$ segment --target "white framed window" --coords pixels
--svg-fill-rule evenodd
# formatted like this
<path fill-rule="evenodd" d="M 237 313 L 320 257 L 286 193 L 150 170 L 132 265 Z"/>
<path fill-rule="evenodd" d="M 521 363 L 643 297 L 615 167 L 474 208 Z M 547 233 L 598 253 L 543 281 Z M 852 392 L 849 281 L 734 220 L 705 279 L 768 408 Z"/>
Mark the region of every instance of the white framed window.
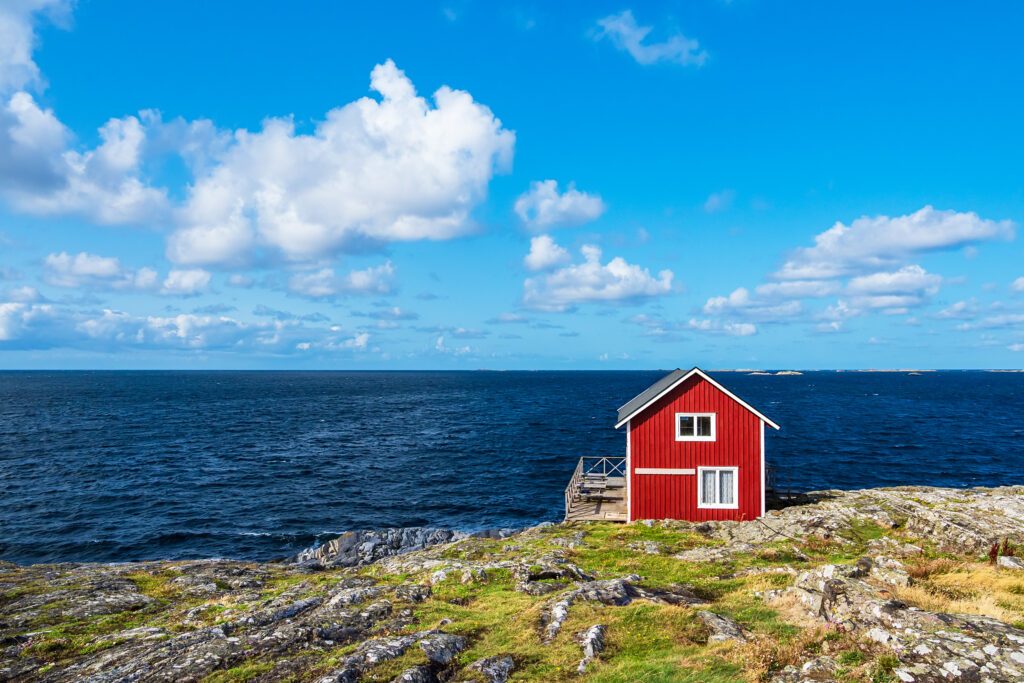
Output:
<path fill-rule="evenodd" d="M 698 467 L 698 508 L 738 509 L 738 467 Z"/>
<path fill-rule="evenodd" d="M 716 413 L 676 413 L 675 417 L 676 431 L 676 441 L 716 441 Z"/>

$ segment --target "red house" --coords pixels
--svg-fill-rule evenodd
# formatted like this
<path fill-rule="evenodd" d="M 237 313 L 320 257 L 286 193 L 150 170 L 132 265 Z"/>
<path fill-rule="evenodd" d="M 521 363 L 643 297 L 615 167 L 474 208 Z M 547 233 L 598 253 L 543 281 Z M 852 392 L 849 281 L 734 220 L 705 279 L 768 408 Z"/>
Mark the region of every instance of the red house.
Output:
<path fill-rule="evenodd" d="M 765 451 L 765 424 L 777 430 L 779 426 L 697 367 L 685 372 L 677 368 L 618 409 L 617 429 L 625 427 L 627 439 L 626 458 L 582 458 L 566 492 L 566 520 L 587 519 L 629 521 L 642 519 L 725 520 L 751 520 L 764 515 L 766 484 Z"/>

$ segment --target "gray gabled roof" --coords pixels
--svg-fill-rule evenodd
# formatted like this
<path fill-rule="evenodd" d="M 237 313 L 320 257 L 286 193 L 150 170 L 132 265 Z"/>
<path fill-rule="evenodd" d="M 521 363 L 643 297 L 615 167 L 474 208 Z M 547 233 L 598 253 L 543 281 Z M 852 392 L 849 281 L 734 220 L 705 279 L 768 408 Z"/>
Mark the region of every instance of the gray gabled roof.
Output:
<path fill-rule="evenodd" d="M 664 376 L 642 392 L 618 409 L 617 425 L 627 419 L 678 380 L 688 374 L 681 369 L 677 368 Z"/>
<path fill-rule="evenodd" d="M 677 368 L 663 377 L 631 400 L 619 408 L 615 429 L 619 428 L 671 390 L 693 375 L 697 375 L 707 381 L 755 415 L 765 423 L 777 430 L 780 429 L 779 425 L 765 416 L 719 383 L 699 368 L 695 367 L 688 371 L 683 371 Z"/>

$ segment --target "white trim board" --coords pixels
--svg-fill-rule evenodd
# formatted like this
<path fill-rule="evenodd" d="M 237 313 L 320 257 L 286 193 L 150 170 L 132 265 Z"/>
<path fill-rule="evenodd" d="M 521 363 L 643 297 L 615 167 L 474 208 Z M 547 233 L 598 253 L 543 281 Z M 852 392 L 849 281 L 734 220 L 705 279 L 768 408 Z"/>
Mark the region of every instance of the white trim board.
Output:
<path fill-rule="evenodd" d="M 625 417 L 615 425 L 616 430 L 620 428 L 634 417 L 645 410 L 691 377 L 696 375 L 707 381 L 773 428 L 779 430 L 780 426 L 741 399 L 723 386 L 699 368 L 695 367 L 688 372 L 657 395 Z"/>
<path fill-rule="evenodd" d="M 687 469 L 663 468 L 636 468 L 636 474 L 661 475 L 692 475 L 696 474 L 696 470 L 692 468 Z"/>
<path fill-rule="evenodd" d="M 760 460 L 761 482 L 760 493 L 761 503 L 760 516 L 763 517 L 766 512 L 766 470 L 765 447 L 765 431 L 764 427 L 765 423 L 762 421 L 760 427 Z"/>
<path fill-rule="evenodd" d="M 627 523 L 632 522 L 631 493 L 631 480 L 632 476 L 631 459 L 631 424 L 627 424 L 626 439 L 626 497 L 627 519 Z"/>

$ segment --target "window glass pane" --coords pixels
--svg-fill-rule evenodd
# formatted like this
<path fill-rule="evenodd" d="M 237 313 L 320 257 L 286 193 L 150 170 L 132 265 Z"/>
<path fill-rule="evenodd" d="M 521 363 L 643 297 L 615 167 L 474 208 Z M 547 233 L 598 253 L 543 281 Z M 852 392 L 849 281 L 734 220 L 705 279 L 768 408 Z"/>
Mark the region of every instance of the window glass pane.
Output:
<path fill-rule="evenodd" d="M 679 418 L 679 436 L 694 436 L 695 432 L 694 433 L 695 428 L 693 416 L 681 415 Z"/>
<path fill-rule="evenodd" d="M 699 436 L 711 436 L 711 416 L 700 416 L 696 418 L 696 428 L 697 426 L 696 434 Z"/>
<path fill-rule="evenodd" d="M 720 473 L 720 491 L 719 500 L 721 504 L 729 505 L 734 504 L 733 496 L 734 478 L 734 472 L 730 470 L 722 470 Z"/>
<path fill-rule="evenodd" d="M 704 470 L 702 473 L 702 504 L 714 504 L 717 502 L 716 497 L 716 471 L 712 470 Z"/>

